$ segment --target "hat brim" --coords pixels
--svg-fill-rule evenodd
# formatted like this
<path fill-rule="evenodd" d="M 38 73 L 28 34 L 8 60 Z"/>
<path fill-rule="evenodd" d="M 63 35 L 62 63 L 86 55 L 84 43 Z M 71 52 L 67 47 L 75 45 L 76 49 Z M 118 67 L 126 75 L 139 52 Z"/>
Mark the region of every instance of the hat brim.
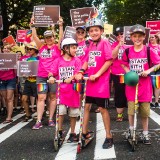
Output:
<path fill-rule="evenodd" d="M 146 34 L 142 31 L 133 31 L 135 32 L 131 32 L 130 35 L 134 34 L 135 33 L 139 33 L 144 35 Z"/>
<path fill-rule="evenodd" d="M 52 37 L 54 35 L 52 34 L 46 34 L 48 35 L 44 35 L 44 38 L 48 37 Z"/>

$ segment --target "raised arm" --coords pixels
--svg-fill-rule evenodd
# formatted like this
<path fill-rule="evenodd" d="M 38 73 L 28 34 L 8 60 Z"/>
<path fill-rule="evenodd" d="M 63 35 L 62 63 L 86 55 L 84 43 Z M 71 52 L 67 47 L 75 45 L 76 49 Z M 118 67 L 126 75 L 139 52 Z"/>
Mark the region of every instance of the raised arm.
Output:
<path fill-rule="evenodd" d="M 61 49 L 60 46 L 63 36 L 63 20 L 61 16 L 59 19 L 59 36 L 58 45 L 59 49 Z"/>
<path fill-rule="evenodd" d="M 43 44 L 42 43 L 40 39 L 38 38 L 36 30 L 34 23 L 34 19 L 32 15 L 30 27 L 32 31 L 32 36 L 33 40 L 36 44 L 39 50 L 41 48 Z"/>

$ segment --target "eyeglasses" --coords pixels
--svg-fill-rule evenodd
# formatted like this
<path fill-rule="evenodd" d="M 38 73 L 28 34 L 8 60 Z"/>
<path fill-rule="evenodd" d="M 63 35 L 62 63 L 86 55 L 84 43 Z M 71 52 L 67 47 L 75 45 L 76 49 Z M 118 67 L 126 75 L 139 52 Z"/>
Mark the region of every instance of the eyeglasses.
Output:
<path fill-rule="evenodd" d="M 86 32 L 82 31 L 78 31 L 75 33 L 80 34 L 84 34 Z"/>

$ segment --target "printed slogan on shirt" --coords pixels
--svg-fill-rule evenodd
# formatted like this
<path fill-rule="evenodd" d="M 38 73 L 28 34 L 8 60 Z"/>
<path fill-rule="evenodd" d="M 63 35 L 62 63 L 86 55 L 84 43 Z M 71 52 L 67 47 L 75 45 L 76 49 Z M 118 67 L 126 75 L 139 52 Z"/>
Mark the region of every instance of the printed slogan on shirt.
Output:
<path fill-rule="evenodd" d="M 97 57 L 101 57 L 101 51 L 91 51 L 89 54 L 89 59 L 88 66 L 91 67 L 96 67 L 96 62 L 95 58 Z"/>
<path fill-rule="evenodd" d="M 144 70 L 144 64 L 148 63 L 148 62 L 147 58 L 143 58 L 141 59 L 130 59 L 129 61 L 130 69 L 131 71 L 135 71 L 137 74 L 143 72 Z"/>
<path fill-rule="evenodd" d="M 69 78 L 74 75 L 74 73 L 75 67 L 73 66 L 69 66 L 71 67 L 60 67 L 59 70 L 59 74 L 60 80 L 66 79 Z"/>

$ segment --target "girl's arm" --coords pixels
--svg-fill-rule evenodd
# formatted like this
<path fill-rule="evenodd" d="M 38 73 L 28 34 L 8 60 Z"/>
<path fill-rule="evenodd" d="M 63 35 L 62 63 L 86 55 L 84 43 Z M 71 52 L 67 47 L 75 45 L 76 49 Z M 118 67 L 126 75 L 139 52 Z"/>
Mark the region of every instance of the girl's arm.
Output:
<path fill-rule="evenodd" d="M 59 36 L 58 45 L 59 49 L 61 49 L 60 45 L 63 37 L 63 20 L 61 16 L 59 19 Z"/>

